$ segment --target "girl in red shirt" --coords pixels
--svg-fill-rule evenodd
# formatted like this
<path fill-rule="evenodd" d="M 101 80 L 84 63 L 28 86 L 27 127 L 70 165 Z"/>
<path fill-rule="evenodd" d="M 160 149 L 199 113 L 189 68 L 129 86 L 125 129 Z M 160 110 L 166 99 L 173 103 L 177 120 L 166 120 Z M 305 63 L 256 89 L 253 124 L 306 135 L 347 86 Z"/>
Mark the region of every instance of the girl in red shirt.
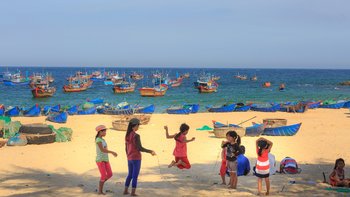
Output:
<path fill-rule="evenodd" d="M 173 154 L 175 156 L 175 160 L 174 160 L 170 163 L 168 167 L 170 168 L 174 166 L 176 166 L 180 169 L 190 169 L 191 165 L 187 157 L 187 143 L 195 140 L 194 136 L 191 140 L 187 140 L 186 137 L 190 127 L 187 124 L 183 123 L 180 127 L 180 132 L 173 135 L 169 135 L 167 126 L 163 126 L 166 132 L 166 138 L 168 139 L 172 139 L 172 138 L 176 140 L 176 145 Z"/>
<path fill-rule="evenodd" d="M 258 178 L 258 195 L 261 195 L 262 185 L 262 179 L 265 179 L 266 186 L 267 192 L 266 190 L 266 195 L 269 195 L 270 188 L 269 173 L 270 166 L 269 165 L 268 153 L 269 153 L 272 147 L 273 143 L 270 141 L 262 137 L 256 140 L 256 148 L 257 156 L 258 156 L 256 165 L 255 170 L 255 174 Z"/>

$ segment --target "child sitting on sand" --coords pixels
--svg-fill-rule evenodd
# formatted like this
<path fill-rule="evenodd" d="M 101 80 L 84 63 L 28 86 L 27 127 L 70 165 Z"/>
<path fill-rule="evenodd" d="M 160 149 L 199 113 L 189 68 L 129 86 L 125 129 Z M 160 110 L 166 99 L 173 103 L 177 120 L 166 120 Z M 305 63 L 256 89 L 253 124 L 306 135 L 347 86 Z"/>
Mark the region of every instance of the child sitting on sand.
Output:
<path fill-rule="evenodd" d="M 344 159 L 340 158 L 336 160 L 333 172 L 331 173 L 329 177 L 330 179 L 330 183 L 332 186 L 343 187 L 350 187 L 350 179 L 345 179 L 345 173 L 344 171 L 345 163 Z"/>
<path fill-rule="evenodd" d="M 261 195 L 262 187 L 262 179 L 265 179 L 266 187 L 266 195 L 269 195 L 270 187 L 269 175 L 270 169 L 268 154 L 270 151 L 272 147 L 273 143 L 270 141 L 262 137 L 256 140 L 256 148 L 257 156 L 258 156 L 256 165 L 255 170 L 255 174 L 258 178 L 258 195 Z"/>
<path fill-rule="evenodd" d="M 227 141 L 225 142 L 224 140 L 222 143 L 222 148 L 226 148 L 226 165 L 230 175 L 230 184 L 229 188 L 232 189 L 236 189 L 237 185 L 237 155 L 238 157 L 240 151 L 239 146 L 241 142 L 240 136 L 234 131 L 230 131 L 226 133 L 226 137 Z"/>
<path fill-rule="evenodd" d="M 96 163 L 100 172 L 101 176 L 99 184 L 98 194 L 102 194 L 104 195 L 103 191 L 103 187 L 105 182 L 112 177 L 113 173 L 109 162 L 108 153 L 110 153 L 115 157 L 117 157 L 117 153 L 112 151 L 107 150 L 107 144 L 105 140 L 102 138 L 106 136 L 106 133 L 107 129 L 104 125 L 100 125 L 96 127 L 97 134 L 95 138 L 96 150 Z"/>
<path fill-rule="evenodd" d="M 175 139 L 176 143 L 175 150 L 174 148 L 173 155 L 175 156 L 175 160 L 174 160 L 170 163 L 168 167 L 170 168 L 174 166 L 176 166 L 180 169 L 190 169 L 191 167 L 190 163 L 187 157 L 187 143 L 195 140 L 195 136 L 190 140 L 186 140 L 186 134 L 187 136 L 190 127 L 187 124 L 183 123 L 180 127 L 180 132 L 173 135 L 169 135 L 167 126 L 163 126 L 166 132 L 166 138 L 169 139 Z"/>

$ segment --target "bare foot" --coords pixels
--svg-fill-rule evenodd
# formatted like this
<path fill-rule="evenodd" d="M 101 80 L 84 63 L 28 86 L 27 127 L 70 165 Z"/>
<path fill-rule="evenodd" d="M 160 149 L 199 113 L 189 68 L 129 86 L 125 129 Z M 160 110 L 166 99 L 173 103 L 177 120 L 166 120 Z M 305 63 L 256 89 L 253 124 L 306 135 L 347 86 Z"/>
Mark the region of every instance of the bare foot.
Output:
<path fill-rule="evenodd" d="M 257 196 L 262 196 L 263 195 L 260 191 L 259 193 L 258 191 Z"/>
<path fill-rule="evenodd" d="M 226 182 L 222 182 L 221 185 L 226 185 Z"/>
<path fill-rule="evenodd" d="M 98 192 L 98 195 L 106 195 L 106 194 L 102 192 Z"/>
<path fill-rule="evenodd" d="M 267 191 L 265 195 L 268 196 L 269 195 L 269 191 L 268 193 Z"/>
<path fill-rule="evenodd" d="M 237 189 L 235 187 L 231 186 L 229 186 L 228 189 Z"/>
<path fill-rule="evenodd" d="M 177 162 L 173 161 L 168 165 L 168 169 L 169 168 L 173 167 L 176 163 Z"/>
<path fill-rule="evenodd" d="M 131 196 L 138 196 L 138 195 L 134 193 L 135 194 L 131 194 Z"/>
<path fill-rule="evenodd" d="M 127 191 L 124 191 L 123 194 L 124 195 L 126 195 L 131 194 Z"/>

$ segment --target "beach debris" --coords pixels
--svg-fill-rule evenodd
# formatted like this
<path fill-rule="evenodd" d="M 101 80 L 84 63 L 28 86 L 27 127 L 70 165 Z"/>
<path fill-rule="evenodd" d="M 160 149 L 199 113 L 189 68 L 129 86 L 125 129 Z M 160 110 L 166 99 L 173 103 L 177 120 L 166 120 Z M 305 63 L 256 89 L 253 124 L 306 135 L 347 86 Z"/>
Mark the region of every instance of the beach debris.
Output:
<path fill-rule="evenodd" d="M 211 131 L 214 129 L 208 126 L 209 125 L 205 125 L 200 128 L 198 128 L 195 130 L 202 131 Z"/>

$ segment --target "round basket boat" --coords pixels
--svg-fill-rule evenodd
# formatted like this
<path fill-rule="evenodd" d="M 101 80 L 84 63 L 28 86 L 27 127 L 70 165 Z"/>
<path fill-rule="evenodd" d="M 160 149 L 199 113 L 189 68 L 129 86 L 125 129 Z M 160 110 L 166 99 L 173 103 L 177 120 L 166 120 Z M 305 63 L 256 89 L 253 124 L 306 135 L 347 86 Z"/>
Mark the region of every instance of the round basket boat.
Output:
<path fill-rule="evenodd" d="M 123 131 L 127 131 L 128 126 L 129 122 L 128 120 L 117 120 L 115 121 L 114 122 L 113 120 L 112 125 L 115 130 Z"/>
<path fill-rule="evenodd" d="M 134 118 L 136 118 L 140 120 L 140 124 L 143 125 L 147 125 L 149 123 L 151 116 L 152 115 L 130 115 L 126 116 L 123 116 L 119 119 L 121 119 L 129 121 Z"/>
<path fill-rule="evenodd" d="M 56 133 L 53 132 L 49 134 L 29 134 L 23 133 L 23 134 L 27 139 L 28 144 L 43 144 L 54 143 L 56 138 Z"/>
<path fill-rule="evenodd" d="M 273 119 L 263 119 L 263 123 L 267 126 L 265 127 L 277 127 L 286 126 L 287 124 L 287 120 L 285 119 L 277 119 L 271 118 Z"/>
<path fill-rule="evenodd" d="M 213 132 L 215 136 L 215 137 L 220 138 L 226 138 L 226 133 L 229 131 L 236 131 L 237 134 L 242 137 L 245 135 L 245 129 L 241 127 L 222 127 L 218 128 L 214 128 L 214 132 Z"/>

